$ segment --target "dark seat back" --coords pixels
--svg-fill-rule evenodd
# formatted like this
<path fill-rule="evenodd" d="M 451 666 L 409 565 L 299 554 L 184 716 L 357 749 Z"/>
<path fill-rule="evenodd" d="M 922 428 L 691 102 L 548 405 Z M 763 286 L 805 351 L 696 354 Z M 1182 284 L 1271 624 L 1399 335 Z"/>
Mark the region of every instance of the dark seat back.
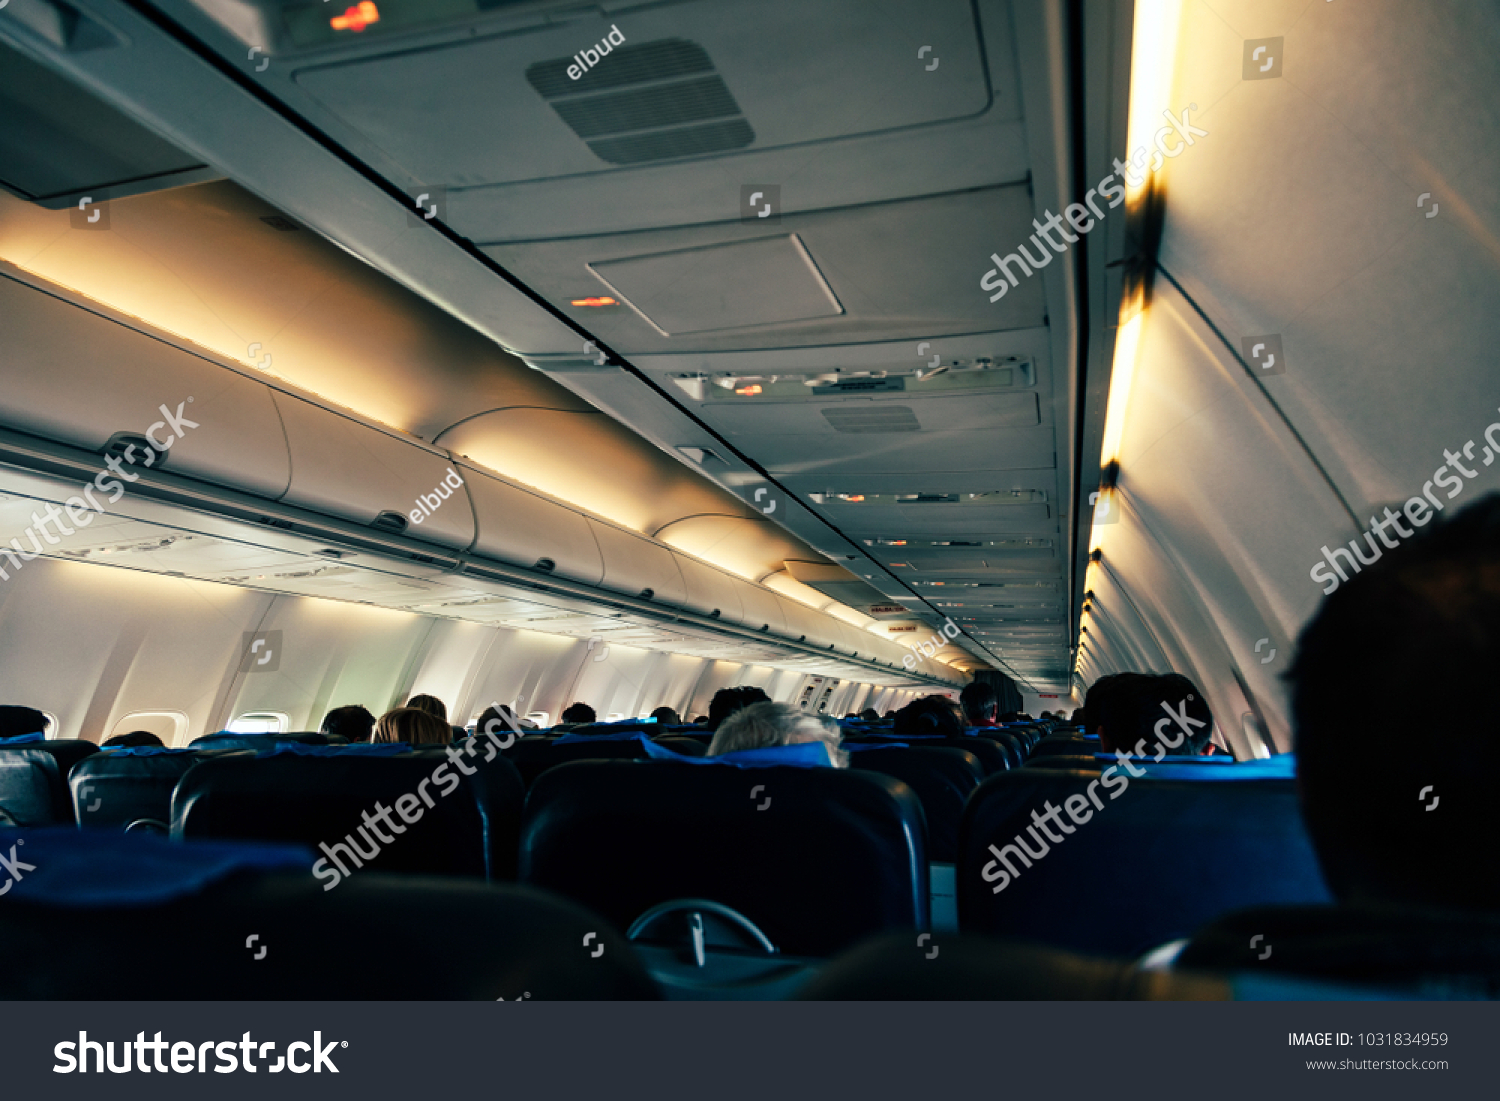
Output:
<path fill-rule="evenodd" d="M 855 737 L 846 737 L 843 741 L 851 745 L 886 745 L 897 743 L 926 747 L 959 749 L 969 753 L 978 760 L 986 776 L 993 775 L 1011 768 L 1013 753 L 1009 746 L 993 739 L 967 735 L 953 738 L 921 737 L 865 734 Z"/>
<path fill-rule="evenodd" d="M 968 751 L 946 746 L 876 747 L 856 749 L 850 756 L 850 768 L 878 772 L 902 781 L 912 788 L 922 805 L 926 820 L 928 859 L 935 862 L 952 863 L 957 859 L 959 830 L 963 809 L 968 796 L 984 780 L 985 772 L 977 756 Z"/>
<path fill-rule="evenodd" d="M 68 773 L 75 764 L 99 749 L 94 743 L 82 740 L 46 740 L 33 742 L 0 743 L 0 824 L 39 826 L 74 822 L 72 803 L 67 784 Z"/>
<path fill-rule="evenodd" d="M 556 739 L 519 739 L 505 754 L 514 763 L 528 789 L 543 772 L 558 765 L 577 760 L 620 759 L 646 759 L 649 755 L 639 740 L 598 737 L 588 741 L 570 741 L 559 744 Z M 667 736 L 654 739 L 657 743 L 686 756 L 703 756 L 707 747 L 704 742 L 691 738 Z"/>
<path fill-rule="evenodd" d="M 1089 738 L 1078 735 L 1059 735 L 1053 734 L 1042 739 L 1031 749 L 1030 758 L 1036 758 L 1055 755 L 1076 756 L 1087 756 L 1102 752 L 1101 745 L 1097 738 Z"/>
<path fill-rule="evenodd" d="M 1223 769 L 1204 769 L 1214 780 L 1131 778 L 1123 771 L 1108 768 L 1109 787 L 1099 772 L 1028 767 L 988 779 L 971 797 L 962 823 L 957 888 L 960 927 L 964 930 L 1033 939 L 1075 950 L 1131 956 L 1185 935 L 1224 912 L 1255 904 L 1321 903 L 1329 898 L 1302 822 L 1293 783 L 1290 779 L 1226 778 Z M 1047 813 L 1046 803 L 1062 809 L 1060 817 L 1071 833 L 1052 823 L 1053 842 L 1038 828 L 1034 837 L 1032 811 Z M 1028 857 L 1016 856 L 1016 835 L 1021 835 Z M 1006 853 L 1007 865 L 1000 863 L 991 847 Z M 1069 799 L 1080 821 L 1065 814 Z M 1178 776 L 1192 765 L 1167 769 Z"/>
<path fill-rule="evenodd" d="M 200 736 L 189 743 L 190 748 L 203 749 L 263 751 L 272 748 L 279 742 L 292 742 L 309 745 L 327 745 L 331 740 L 320 732 L 244 733 L 221 731 Z"/>
<path fill-rule="evenodd" d="M 1406 907 L 1342 905 L 1338 906 L 1257 908 L 1228 915 L 1195 932 L 1173 967 L 1273 972 L 1326 982 L 1365 983 L 1426 998 L 1500 998 L 1500 914 Z"/>
<path fill-rule="evenodd" d="M 331 891 L 306 871 L 303 855 L 292 855 L 292 870 L 275 870 L 234 853 L 261 853 L 265 846 L 181 841 L 98 830 L 0 831 L 0 853 L 25 840 L 20 855 L 36 866 L 0 898 L 0 999 L 93 1000 L 288 1000 L 613 999 L 653 999 L 660 996 L 627 941 L 577 904 L 525 888 L 466 880 L 359 874 Z M 66 868 L 62 876 L 49 876 L 46 869 Z"/>
<path fill-rule="evenodd" d="M 923 929 L 930 919 L 922 808 L 911 789 L 891 778 L 869 772 L 826 768 L 741 768 L 660 761 L 580 761 L 559 766 L 539 777 L 529 796 L 521 835 L 520 880 L 575 898 L 623 929 L 650 907 L 677 899 L 705 899 L 732 907 L 758 926 L 783 953 L 824 957 L 870 933 L 894 928 Z"/>
<path fill-rule="evenodd" d="M 160 822 L 165 826 L 170 822 L 172 793 L 181 777 L 204 756 L 197 752 L 171 752 L 141 755 L 101 752 L 81 760 L 73 769 L 68 778 L 74 816 L 80 826 L 122 828 L 141 820 Z"/>
<path fill-rule="evenodd" d="M 511 878 L 524 789 L 516 769 L 499 754 L 487 763 L 479 755 L 461 758 L 473 774 L 467 775 L 441 752 L 426 751 L 386 757 L 340 754 L 321 756 L 287 755 L 252 757 L 235 754 L 203 760 L 181 778 L 172 799 L 172 836 L 183 838 L 224 838 L 303 842 L 328 860 L 329 875 L 337 865 L 327 854 L 332 851 L 349 874 L 366 866 L 382 871 Z M 389 808 L 399 831 L 377 818 L 378 835 L 365 823 L 364 813 L 379 814 L 378 805 Z M 405 799 L 403 816 L 396 801 Z"/>

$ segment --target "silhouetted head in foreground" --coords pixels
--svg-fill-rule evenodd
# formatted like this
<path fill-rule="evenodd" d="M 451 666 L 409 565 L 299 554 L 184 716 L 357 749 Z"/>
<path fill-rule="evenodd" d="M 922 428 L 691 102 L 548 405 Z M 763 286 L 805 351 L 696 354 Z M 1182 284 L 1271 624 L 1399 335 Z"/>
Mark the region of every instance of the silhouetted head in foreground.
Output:
<path fill-rule="evenodd" d="M 649 717 L 656 720 L 659 725 L 680 725 L 680 717 L 674 708 L 663 706 L 655 709 L 651 712 Z"/>
<path fill-rule="evenodd" d="M 716 732 L 707 752 L 710 757 L 738 751 L 819 741 L 828 745 L 830 758 L 837 767 L 847 767 L 848 753 L 839 748 L 841 737 L 837 724 L 832 720 L 806 712 L 785 704 L 763 701 L 743 708 L 727 718 Z"/>
<path fill-rule="evenodd" d="M 1295 660 L 1289 674 L 1299 793 L 1305 820 L 1329 886 L 1340 899 L 1500 910 L 1500 866 L 1487 856 L 1497 817 L 1494 789 L 1500 773 L 1500 695 L 1477 690 L 1461 721 L 1418 716 L 1396 704 L 1400 691 L 1444 689 L 1469 678 L 1481 686 L 1500 664 L 1500 495 L 1492 494 L 1446 520 L 1440 516 L 1328 595 L 1299 638 Z"/>

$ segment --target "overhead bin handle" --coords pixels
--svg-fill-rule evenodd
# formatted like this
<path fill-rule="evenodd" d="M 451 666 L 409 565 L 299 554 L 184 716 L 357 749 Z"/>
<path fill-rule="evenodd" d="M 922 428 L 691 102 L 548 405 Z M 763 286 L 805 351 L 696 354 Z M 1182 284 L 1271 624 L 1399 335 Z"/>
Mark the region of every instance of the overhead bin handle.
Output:
<path fill-rule="evenodd" d="M 409 524 L 406 516 L 399 512 L 391 511 L 381 511 L 372 523 L 373 526 L 396 532 L 403 532 Z"/>

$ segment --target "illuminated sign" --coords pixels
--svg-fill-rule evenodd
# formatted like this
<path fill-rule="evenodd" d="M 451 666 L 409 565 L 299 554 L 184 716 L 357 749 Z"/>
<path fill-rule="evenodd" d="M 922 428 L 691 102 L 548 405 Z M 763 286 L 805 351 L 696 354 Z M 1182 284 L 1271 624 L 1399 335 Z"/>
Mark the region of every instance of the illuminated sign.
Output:
<path fill-rule="evenodd" d="M 358 5 L 347 8 L 342 15 L 330 18 L 330 25 L 334 30 L 360 32 L 370 25 L 380 21 L 379 12 L 373 0 L 363 0 Z"/>

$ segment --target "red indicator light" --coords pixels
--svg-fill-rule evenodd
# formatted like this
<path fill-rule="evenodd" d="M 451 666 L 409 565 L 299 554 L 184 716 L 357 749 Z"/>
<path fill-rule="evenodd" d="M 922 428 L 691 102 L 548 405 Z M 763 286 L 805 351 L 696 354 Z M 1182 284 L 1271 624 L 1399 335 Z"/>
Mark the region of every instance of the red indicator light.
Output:
<path fill-rule="evenodd" d="M 617 305 L 617 300 L 612 297 L 606 296 L 589 297 L 573 299 L 570 304 L 575 307 L 603 307 Z"/>
<path fill-rule="evenodd" d="M 368 26 L 379 21 L 380 17 L 376 4 L 368 0 L 363 0 L 358 5 L 350 7 L 341 15 L 333 17 L 329 22 L 333 30 L 360 32 Z"/>
<path fill-rule="evenodd" d="M 762 394 L 763 390 L 762 386 L 758 384 L 752 384 L 742 387 L 736 388 L 733 393 L 743 396 L 754 396 Z"/>

